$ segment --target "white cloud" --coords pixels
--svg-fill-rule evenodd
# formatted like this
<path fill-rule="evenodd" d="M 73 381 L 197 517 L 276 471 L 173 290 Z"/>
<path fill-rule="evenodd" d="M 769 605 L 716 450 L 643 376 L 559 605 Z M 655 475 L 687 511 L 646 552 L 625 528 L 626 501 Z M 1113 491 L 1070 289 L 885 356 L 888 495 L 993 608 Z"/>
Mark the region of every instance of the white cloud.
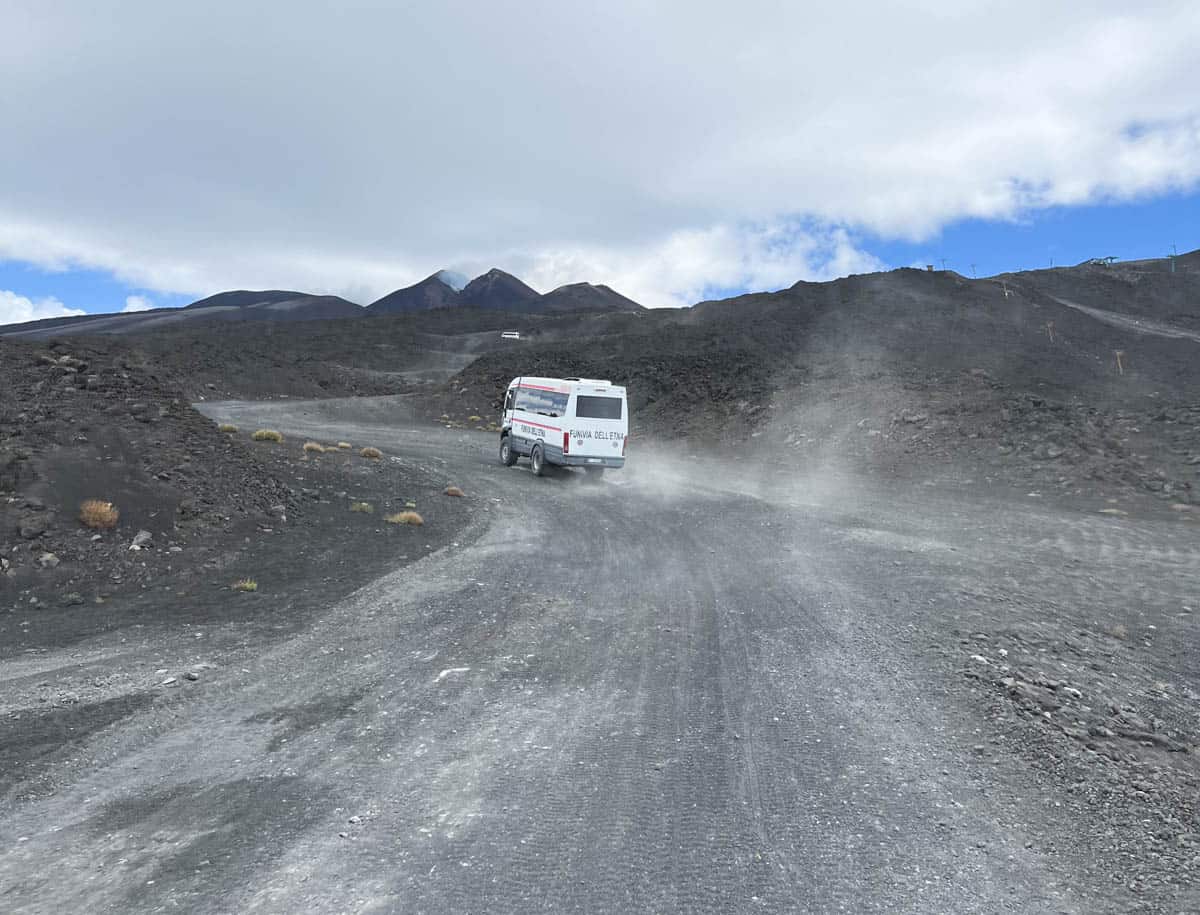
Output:
<path fill-rule="evenodd" d="M 122 310 L 122 313 L 126 313 L 139 312 L 149 310 L 155 307 L 154 303 L 147 297 L 139 295 L 129 295 L 125 301 L 125 306 Z"/>
<path fill-rule="evenodd" d="M 658 303 L 687 301 L 737 280 L 779 286 L 870 263 L 852 240 L 863 230 L 916 240 L 965 217 L 1012 219 L 1041 207 L 1127 199 L 1194 188 L 1200 180 L 1200 93 L 1200 5 L 1188 0 L 1049 5 L 1031 0 L 861 3 L 816 9 L 804 4 L 612 0 L 601 9 L 541 0 L 511 6 L 451 0 L 435 5 L 352 4 L 354 15 L 333 15 L 319 4 L 215 2 L 192 10 L 141 0 L 111 10 L 67 0 L 30 14 L 19 5 L 0 9 L 0 28 L 14 52 L 0 58 L 0 120 L 21 142 L 0 145 L 0 256 L 54 268 L 75 265 L 107 270 L 140 289 L 198 294 L 239 287 L 303 288 L 366 300 L 446 265 L 530 269 L 535 285 L 588 279 Z"/>
<path fill-rule="evenodd" d="M 0 290 L 0 325 L 20 323 L 50 318 L 83 315 L 84 311 L 67 307 L 53 297 L 34 300 L 7 290 Z"/>
<path fill-rule="evenodd" d="M 773 290 L 792 285 L 799 279 L 819 279 L 883 269 L 881 262 L 858 248 L 844 228 L 825 226 L 798 227 L 787 223 L 752 226 L 717 226 L 704 230 L 682 230 L 653 245 L 633 252 L 601 246 L 557 246 L 551 251 L 508 258 L 521 266 L 521 275 L 540 291 L 583 279 L 605 283 L 649 307 L 686 305 L 736 289 Z"/>

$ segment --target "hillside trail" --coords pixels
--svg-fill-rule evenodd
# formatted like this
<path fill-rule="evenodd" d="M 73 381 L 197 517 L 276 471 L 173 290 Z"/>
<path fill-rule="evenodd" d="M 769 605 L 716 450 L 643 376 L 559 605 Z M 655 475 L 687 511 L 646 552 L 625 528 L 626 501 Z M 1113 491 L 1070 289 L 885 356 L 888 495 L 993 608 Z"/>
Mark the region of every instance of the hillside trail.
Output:
<path fill-rule="evenodd" d="M 1169 339 L 1185 339 L 1200 343 L 1200 332 L 1178 327 L 1168 323 L 1149 318 L 1132 316 L 1081 304 L 1051 294 L 1050 299 L 1064 306 L 1085 314 L 1111 326 L 1141 334 L 1151 335 Z"/>

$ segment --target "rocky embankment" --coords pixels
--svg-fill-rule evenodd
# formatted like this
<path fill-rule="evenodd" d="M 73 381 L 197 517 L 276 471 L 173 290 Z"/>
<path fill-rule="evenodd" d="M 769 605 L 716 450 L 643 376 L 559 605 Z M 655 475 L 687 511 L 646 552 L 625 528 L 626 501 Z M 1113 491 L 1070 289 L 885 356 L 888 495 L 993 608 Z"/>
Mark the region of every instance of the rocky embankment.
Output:
<path fill-rule="evenodd" d="M 80 344 L 18 345 L 4 341 L 0 355 L 0 605 L 49 599 L 70 604 L 90 603 L 120 590 L 152 586 L 191 541 L 218 535 L 244 519 L 268 520 L 287 512 L 296 494 L 251 457 L 246 448 L 195 411 L 155 367 L 135 354 Z M 116 516 L 84 524 L 80 506 L 89 500 L 110 504 Z"/>

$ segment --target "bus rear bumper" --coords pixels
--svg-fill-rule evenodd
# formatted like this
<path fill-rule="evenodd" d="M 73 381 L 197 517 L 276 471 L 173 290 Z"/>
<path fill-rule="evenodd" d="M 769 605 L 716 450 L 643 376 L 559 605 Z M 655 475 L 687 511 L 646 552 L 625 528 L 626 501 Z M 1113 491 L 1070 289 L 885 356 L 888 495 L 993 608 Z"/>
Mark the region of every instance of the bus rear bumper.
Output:
<path fill-rule="evenodd" d="M 570 455 L 554 454 L 548 451 L 546 456 L 548 461 L 562 466 L 577 467 L 593 467 L 615 469 L 624 467 L 625 457 L 594 457 Z"/>

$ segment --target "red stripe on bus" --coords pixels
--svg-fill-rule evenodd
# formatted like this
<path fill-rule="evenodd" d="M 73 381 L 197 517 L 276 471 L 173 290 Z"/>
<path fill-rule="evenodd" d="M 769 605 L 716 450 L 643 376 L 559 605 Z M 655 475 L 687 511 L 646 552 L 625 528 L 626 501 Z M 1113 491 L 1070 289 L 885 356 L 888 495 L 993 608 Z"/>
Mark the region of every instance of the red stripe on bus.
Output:
<path fill-rule="evenodd" d="M 519 387 L 530 389 L 553 392 L 556 393 L 570 393 L 570 390 L 559 389 L 550 387 L 527 384 L 522 383 Z"/>
<path fill-rule="evenodd" d="M 557 432 L 562 431 L 560 427 L 554 427 L 527 420 L 516 418 L 515 422 L 538 427 Z"/>

